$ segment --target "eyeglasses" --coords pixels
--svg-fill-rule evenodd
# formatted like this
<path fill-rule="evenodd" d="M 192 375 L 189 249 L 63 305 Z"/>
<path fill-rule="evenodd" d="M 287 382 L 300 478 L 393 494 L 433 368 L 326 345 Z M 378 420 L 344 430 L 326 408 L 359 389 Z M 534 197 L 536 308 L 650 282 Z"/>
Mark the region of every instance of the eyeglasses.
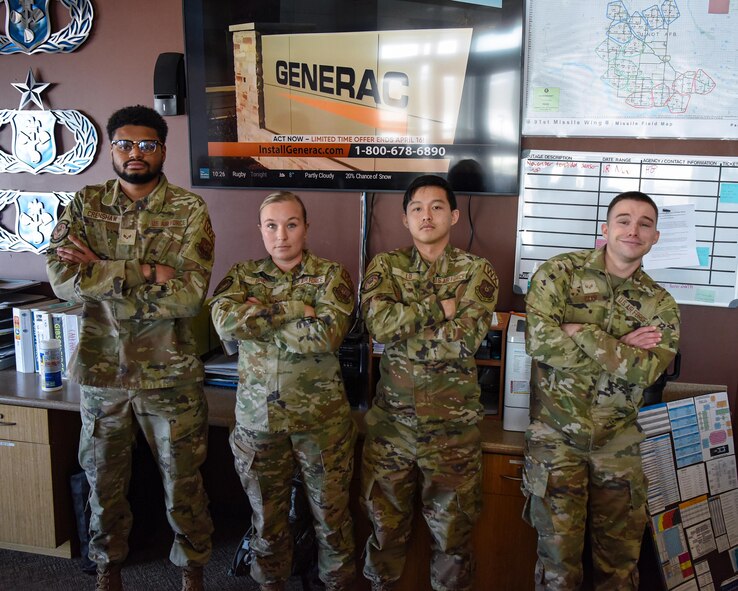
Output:
<path fill-rule="evenodd" d="M 157 149 L 158 146 L 164 146 L 159 140 L 139 140 L 137 141 L 122 139 L 111 141 L 111 145 L 115 147 L 119 152 L 130 153 L 135 145 L 141 153 L 147 154 L 154 153 Z"/>

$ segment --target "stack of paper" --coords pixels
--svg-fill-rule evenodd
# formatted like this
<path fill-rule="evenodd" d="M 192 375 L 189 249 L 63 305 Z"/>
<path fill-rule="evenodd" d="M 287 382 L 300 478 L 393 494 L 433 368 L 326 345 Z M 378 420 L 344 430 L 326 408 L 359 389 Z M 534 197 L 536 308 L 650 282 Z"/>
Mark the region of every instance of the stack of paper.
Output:
<path fill-rule="evenodd" d="M 232 355 L 218 354 L 213 357 L 204 364 L 205 378 L 205 384 L 210 385 L 235 388 L 238 383 L 238 354 Z"/>

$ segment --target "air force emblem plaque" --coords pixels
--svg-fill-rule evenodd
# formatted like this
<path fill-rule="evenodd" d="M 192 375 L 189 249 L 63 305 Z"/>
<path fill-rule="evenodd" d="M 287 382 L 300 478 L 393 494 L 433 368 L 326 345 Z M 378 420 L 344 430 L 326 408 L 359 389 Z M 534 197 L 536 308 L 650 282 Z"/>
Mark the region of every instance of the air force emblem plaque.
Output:
<path fill-rule="evenodd" d="M 89 166 L 93 161 L 97 147 L 97 131 L 89 119 L 77 111 L 71 110 L 44 110 L 41 94 L 49 84 L 37 82 L 30 69 L 24 83 L 11 83 L 22 95 L 19 108 L 15 110 L 6 109 L 0 110 L 0 127 L 10 122 L 13 129 L 12 153 L 9 154 L 0 149 L 0 173 L 28 173 L 77 174 Z M 57 151 L 55 139 L 55 125 L 59 122 L 73 134 L 75 142 L 74 148 L 57 157 Z M 22 110 L 28 102 L 32 102 L 42 110 Z"/>
<path fill-rule="evenodd" d="M 67 53 L 75 50 L 86 40 L 91 30 L 93 15 L 91 0 L 59 0 L 70 12 L 70 21 L 68 25 L 52 35 L 52 26 L 49 8 L 49 0 L 0 0 L 6 4 L 5 29 L 7 36 L 0 34 L 0 54 L 24 53 L 29 54 L 42 52 L 53 53 Z"/>
<path fill-rule="evenodd" d="M 48 10 L 48 0 L 6 0 L 6 10 L 5 29 L 10 39 L 14 42 L 26 53 L 32 53 L 35 48 L 47 41 L 50 35 L 50 24 Z"/>
<path fill-rule="evenodd" d="M 31 168 L 35 172 L 52 162 L 56 156 L 56 149 L 54 137 L 54 127 L 57 121 L 52 112 L 48 111 L 35 112 L 31 111 L 18 111 L 11 121 L 13 129 L 13 152 L 17 159 Z"/>
<path fill-rule="evenodd" d="M 15 233 L 10 232 L 0 225 L 0 251 L 8 251 L 15 252 L 28 251 L 41 255 L 49 245 L 53 230 L 57 223 L 59 208 L 69 203 L 73 197 L 73 193 L 54 192 L 50 193 L 38 193 L 7 190 L 0 190 L 0 209 L 11 204 L 15 204 Z"/>

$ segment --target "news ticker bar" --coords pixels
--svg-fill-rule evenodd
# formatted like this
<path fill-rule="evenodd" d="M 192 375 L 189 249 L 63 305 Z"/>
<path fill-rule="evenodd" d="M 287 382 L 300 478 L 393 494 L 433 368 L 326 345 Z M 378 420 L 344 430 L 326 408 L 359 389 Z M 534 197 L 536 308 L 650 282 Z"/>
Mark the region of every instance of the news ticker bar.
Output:
<path fill-rule="evenodd" d="M 255 158 L 259 157 L 340 158 L 397 158 L 442 159 L 450 157 L 453 151 L 454 145 L 420 144 L 362 143 L 326 143 L 304 142 L 293 143 L 277 142 L 208 142 L 208 157 L 246 157 Z"/>
<path fill-rule="evenodd" d="M 303 188 L 307 185 L 320 188 L 354 190 L 403 190 L 417 173 L 410 172 L 360 171 L 356 170 L 346 171 L 282 170 L 223 168 L 206 166 L 197 168 L 192 186 L 205 186 L 220 187 L 224 186 L 259 187 Z"/>

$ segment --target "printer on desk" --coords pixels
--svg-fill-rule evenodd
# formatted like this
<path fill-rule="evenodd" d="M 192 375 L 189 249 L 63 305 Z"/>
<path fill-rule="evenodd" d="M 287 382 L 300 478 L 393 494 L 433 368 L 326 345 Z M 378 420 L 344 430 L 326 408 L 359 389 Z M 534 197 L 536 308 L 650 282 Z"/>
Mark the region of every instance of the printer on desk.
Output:
<path fill-rule="evenodd" d="M 531 361 L 525 350 L 525 333 L 526 319 L 524 314 L 511 313 L 507 333 L 503 419 L 503 429 L 510 431 L 525 431 L 529 424 L 530 383 Z"/>

